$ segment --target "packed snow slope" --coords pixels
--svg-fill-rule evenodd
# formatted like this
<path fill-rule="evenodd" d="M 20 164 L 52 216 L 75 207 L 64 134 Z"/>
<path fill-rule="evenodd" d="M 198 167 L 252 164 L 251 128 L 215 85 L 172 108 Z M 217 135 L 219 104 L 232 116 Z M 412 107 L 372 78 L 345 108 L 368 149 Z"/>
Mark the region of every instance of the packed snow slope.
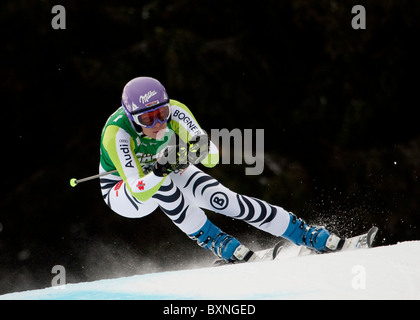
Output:
<path fill-rule="evenodd" d="M 420 299 L 420 241 L 411 241 L 389 246 L 328 254 L 296 257 L 285 252 L 280 260 L 178 271 L 141 275 L 122 278 L 74 284 L 37 290 L 13 293 L 0 296 L 0 299 L 157 299 L 206 299 L 213 300 L 248 299 L 252 300 L 263 299 Z"/>

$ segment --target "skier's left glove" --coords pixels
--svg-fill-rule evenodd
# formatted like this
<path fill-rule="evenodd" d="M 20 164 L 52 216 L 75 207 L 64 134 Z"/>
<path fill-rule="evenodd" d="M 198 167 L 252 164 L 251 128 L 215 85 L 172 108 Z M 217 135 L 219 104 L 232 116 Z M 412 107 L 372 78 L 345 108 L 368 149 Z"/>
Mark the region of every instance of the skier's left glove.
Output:
<path fill-rule="evenodd" d="M 165 148 L 162 155 L 156 162 L 153 168 L 153 172 L 158 176 L 163 177 L 167 175 L 172 172 L 177 173 L 185 169 L 189 166 L 188 155 L 188 151 L 186 146 L 173 145 Z"/>

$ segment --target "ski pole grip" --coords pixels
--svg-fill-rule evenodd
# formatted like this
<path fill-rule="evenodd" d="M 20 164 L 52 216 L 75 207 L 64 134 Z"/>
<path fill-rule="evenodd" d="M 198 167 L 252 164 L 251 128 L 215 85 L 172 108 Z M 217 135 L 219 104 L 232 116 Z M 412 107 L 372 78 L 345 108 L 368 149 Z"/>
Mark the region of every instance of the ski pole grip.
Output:
<path fill-rule="evenodd" d="M 77 179 L 73 178 L 71 180 L 70 178 L 70 183 L 71 187 L 75 187 L 76 186 L 78 182 L 77 183 Z"/>

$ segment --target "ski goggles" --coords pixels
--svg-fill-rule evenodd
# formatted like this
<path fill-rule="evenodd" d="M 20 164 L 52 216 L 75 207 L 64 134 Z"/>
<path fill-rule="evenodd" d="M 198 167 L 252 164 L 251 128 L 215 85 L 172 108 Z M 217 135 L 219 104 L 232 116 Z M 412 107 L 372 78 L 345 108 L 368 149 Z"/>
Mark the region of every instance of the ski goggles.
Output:
<path fill-rule="evenodd" d="M 162 124 L 166 123 L 169 119 L 171 113 L 170 110 L 170 103 L 166 103 L 166 104 L 156 107 L 146 111 L 140 112 L 135 114 L 131 114 L 132 117 L 135 123 L 143 127 L 148 128 L 154 127 L 158 121 L 161 125 Z"/>

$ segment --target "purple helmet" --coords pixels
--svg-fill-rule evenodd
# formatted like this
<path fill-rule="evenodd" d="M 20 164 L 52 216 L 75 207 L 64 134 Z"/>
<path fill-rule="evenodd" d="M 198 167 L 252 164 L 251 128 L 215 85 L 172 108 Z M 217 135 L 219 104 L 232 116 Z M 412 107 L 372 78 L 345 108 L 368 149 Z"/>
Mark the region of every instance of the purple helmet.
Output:
<path fill-rule="evenodd" d="M 149 110 L 153 110 L 157 109 L 161 106 L 169 103 L 169 99 L 165 88 L 158 80 L 148 77 L 137 77 L 128 82 L 125 86 L 122 93 L 122 104 L 127 115 L 131 121 L 135 122 L 133 116 L 133 115 L 145 112 Z"/>

